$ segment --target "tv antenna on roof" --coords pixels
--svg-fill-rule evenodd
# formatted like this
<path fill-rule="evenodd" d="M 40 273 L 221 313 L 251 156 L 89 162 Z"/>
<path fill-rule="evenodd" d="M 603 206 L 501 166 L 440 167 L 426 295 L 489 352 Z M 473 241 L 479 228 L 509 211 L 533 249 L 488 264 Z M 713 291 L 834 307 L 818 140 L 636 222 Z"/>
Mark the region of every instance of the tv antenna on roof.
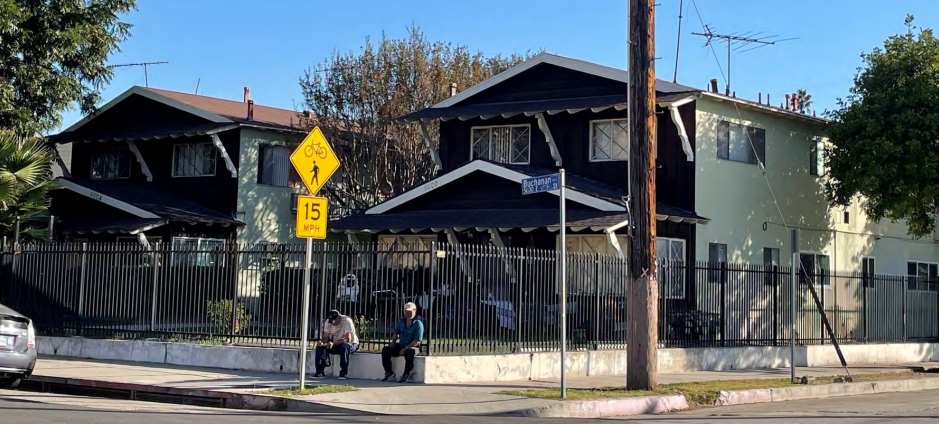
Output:
<path fill-rule="evenodd" d="M 781 42 L 797 39 L 798 38 L 776 39 L 778 35 L 759 37 L 764 31 L 757 32 L 749 31 L 744 33 L 724 34 L 715 33 L 709 25 L 704 25 L 705 33 L 694 32 L 691 34 L 705 37 L 707 40 L 704 46 L 710 46 L 713 48 L 712 42 L 716 39 L 725 40 L 727 43 L 727 52 L 726 95 L 730 96 L 731 66 L 731 48 L 735 46 L 734 51 L 742 53 L 775 44 Z"/>
<path fill-rule="evenodd" d="M 132 63 L 113 65 L 107 66 L 110 68 L 126 67 L 135 66 L 143 66 L 145 74 L 145 83 L 146 87 L 149 87 L 148 78 L 148 65 L 154 65 L 167 64 L 170 62 L 164 61 L 158 61 L 156 62 L 148 62 Z"/>

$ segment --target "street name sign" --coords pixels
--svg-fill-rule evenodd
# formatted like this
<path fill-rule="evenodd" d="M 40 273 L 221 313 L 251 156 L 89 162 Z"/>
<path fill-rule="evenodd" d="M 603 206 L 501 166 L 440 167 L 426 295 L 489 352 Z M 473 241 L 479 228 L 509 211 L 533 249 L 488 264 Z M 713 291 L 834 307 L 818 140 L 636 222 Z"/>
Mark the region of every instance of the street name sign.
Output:
<path fill-rule="evenodd" d="M 522 194 L 525 195 L 558 190 L 560 189 L 560 181 L 559 174 L 550 174 L 541 176 L 523 179 L 522 182 Z"/>

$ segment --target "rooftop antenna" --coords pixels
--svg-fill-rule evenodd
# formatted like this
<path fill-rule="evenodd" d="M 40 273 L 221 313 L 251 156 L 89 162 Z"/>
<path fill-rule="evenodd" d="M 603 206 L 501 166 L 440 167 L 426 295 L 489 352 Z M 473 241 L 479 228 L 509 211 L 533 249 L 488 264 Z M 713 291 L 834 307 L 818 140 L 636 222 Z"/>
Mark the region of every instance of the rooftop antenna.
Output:
<path fill-rule="evenodd" d="M 731 48 L 735 46 L 734 51 L 741 53 L 776 44 L 777 43 L 796 39 L 797 38 L 777 39 L 778 35 L 759 37 L 764 31 L 757 32 L 749 31 L 744 33 L 724 34 L 714 33 L 709 25 L 704 25 L 705 33 L 694 32 L 691 34 L 705 37 L 706 39 L 704 46 L 712 46 L 712 42 L 716 39 L 725 40 L 727 43 L 727 66 L 725 95 L 730 95 L 731 72 Z M 757 44 L 756 47 L 751 45 Z"/>
<path fill-rule="evenodd" d="M 673 83 L 677 83 L 677 75 L 679 62 L 680 52 L 681 28 L 683 7 L 683 0 L 680 1 L 678 16 L 678 30 L 676 51 L 675 66 L 673 78 Z"/>
<path fill-rule="evenodd" d="M 146 62 L 132 63 L 113 65 L 107 66 L 110 68 L 126 67 L 135 66 L 143 66 L 145 73 L 145 83 L 146 87 L 149 87 L 148 76 L 148 65 L 154 65 L 167 64 L 170 62 L 164 61 L 158 61 L 156 62 Z"/>
<path fill-rule="evenodd" d="M 197 81 L 197 83 L 194 94 L 197 95 L 198 95 L 198 93 L 199 87 L 201 83 L 201 79 L 200 77 Z"/>

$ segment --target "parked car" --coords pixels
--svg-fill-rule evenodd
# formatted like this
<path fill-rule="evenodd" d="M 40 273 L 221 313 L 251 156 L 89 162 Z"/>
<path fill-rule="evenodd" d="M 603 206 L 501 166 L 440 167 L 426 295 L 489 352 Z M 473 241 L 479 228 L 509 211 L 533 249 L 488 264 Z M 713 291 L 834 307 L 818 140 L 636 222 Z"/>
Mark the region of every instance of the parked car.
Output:
<path fill-rule="evenodd" d="M 12 389 L 17 387 L 23 379 L 30 377 L 35 367 L 37 357 L 36 336 L 32 320 L 17 312 L 12 309 L 0 304 L 0 388 Z"/>

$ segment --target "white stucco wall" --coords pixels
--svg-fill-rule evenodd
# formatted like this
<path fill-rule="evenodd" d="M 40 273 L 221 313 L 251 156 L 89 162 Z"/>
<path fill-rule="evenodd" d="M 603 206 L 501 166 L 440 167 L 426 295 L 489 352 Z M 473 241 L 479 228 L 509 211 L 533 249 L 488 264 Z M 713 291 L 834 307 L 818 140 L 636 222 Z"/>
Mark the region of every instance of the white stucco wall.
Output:
<path fill-rule="evenodd" d="M 246 224 L 238 233 L 238 242 L 249 244 L 266 242 L 279 243 L 294 243 L 301 242 L 295 236 L 296 217 L 291 211 L 291 197 L 295 189 L 287 187 L 276 187 L 257 183 L 258 179 L 259 147 L 261 143 L 286 144 L 287 134 L 268 132 L 245 128 L 241 130 L 239 169 L 239 187 L 237 207 L 238 215 Z"/>
<path fill-rule="evenodd" d="M 868 222 L 858 201 L 847 208 L 851 220 L 845 225 L 842 208 L 830 208 L 825 200 L 822 178 L 810 175 L 809 171 L 813 138 L 817 133 L 810 124 L 792 119 L 735 106 L 732 102 L 703 97 L 697 103 L 695 204 L 697 213 L 712 220 L 708 223 L 697 225 L 697 260 L 708 261 L 709 242 L 727 244 L 729 262 L 763 264 L 763 247 L 780 248 L 782 266 L 789 266 L 789 237 L 783 223 L 800 228 L 801 250 L 824 253 L 830 256 L 832 270 L 843 272 L 860 272 L 861 258 L 867 256 L 875 257 L 877 274 L 905 274 L 907 260 L 939 262 L 939 246 L 932 237 L 916 240 L 908 237 L 905 223 Z M 716 129 L 721 119 L 765 129 L 766 133 L 766 180 L 759 165 L 745 164 L 717 158 Z M 778 209 L 770 190 L 770 185 L 778 202 Z"/>

